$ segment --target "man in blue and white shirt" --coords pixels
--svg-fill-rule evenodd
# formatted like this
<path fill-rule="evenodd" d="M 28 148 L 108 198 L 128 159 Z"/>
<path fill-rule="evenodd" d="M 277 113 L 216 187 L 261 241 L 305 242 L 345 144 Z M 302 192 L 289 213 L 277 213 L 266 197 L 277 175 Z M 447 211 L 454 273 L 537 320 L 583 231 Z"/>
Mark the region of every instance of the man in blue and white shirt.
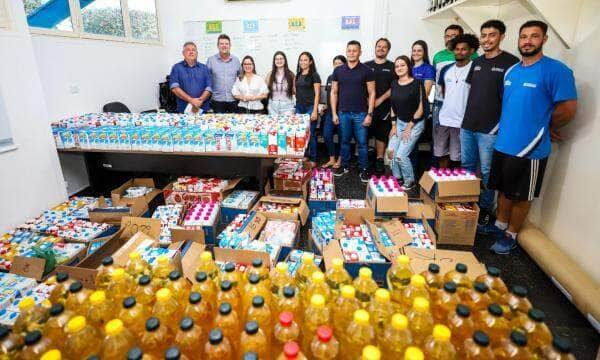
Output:
<path fill-rule="evenodd" d="M 241 65 L 239 59 L 230 53 L 231 45 L 231 41 L 228 35 L 224 34 L 219 34 L 217 41 L 219 52 L 207 59 L 207 66 L 211 73 L 213 89 L 211 101 L 211 107 L 215 113 L 236 113 L 238 104 L 232 93 L 233 86 L 241 70 Z"/>
<path fill-rule="evenodd" d="M 531 202 L 534 198 L 539 196 L 547 160 L 551 152 L 551 139 L 560 140 L 558 129 L 570 122 L 575 117 L 577 106 L 577 97 L 573 73 L 564 63 L 543 55 L 543 46 L 547 39 L 547 25 L 540 21 L 528 21 L 520 27 L 518 45 L 522 60 L 507 71 L 504 80 L 504 90 L 498 136 L 495 144 L 489 183 L 489 188 L 499 190 L 497 216 L 493 231 L 497 239 L 490 249 L 499 254 L 508 254 L 516 245 L 516 237 L 528 214 Z"/>

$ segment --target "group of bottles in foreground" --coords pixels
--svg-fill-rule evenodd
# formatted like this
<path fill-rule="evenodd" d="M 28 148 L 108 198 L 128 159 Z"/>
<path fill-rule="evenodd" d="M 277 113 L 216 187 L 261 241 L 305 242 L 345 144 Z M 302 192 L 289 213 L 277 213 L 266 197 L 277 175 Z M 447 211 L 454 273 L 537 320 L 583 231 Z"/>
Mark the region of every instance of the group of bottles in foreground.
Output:
<path fill-rule="evenodd" d="M 278 360 L 283 359 L 408 359 L 573 359 L 568 341 L 552 336 L 544 321 L 544 313 L 531 307 L 525 287 L 515 286 L 509 291 L 500 277 L 498 268 L 489 267 L 487 273 L 473 280 L 468 277 L 466 265 L 458 264 L 454 270 L 442 275 L 437 265 L 430 264 L 428 271 L 413 275 L 407 256 L 400 256 L 387 273 L 389 289 L 379 288 L 369 268 L 361 268 L 355 280 L 346 272 L 341 259 L 335 259 L 325 274 L 315 264 L 312 255 L 306 253 L 295 276 L 289 275 L 286 263 L 280 263 L 271 271 L 259 260 L 254 260 L 246 272 L 239 272 L 233 263 L 227 263 L 221 272 L 210 252 L 202 252 L 194 283 L 189 283 L 166 257 L 160 257 L 153 269 L 134 251 L 125 268 L 114 266 L 111 258 L 105 258 L 96 280 L 96 291 L 88 290 L 65 274 L 58 274 L 52 280 L 56 285 L 48 301 L 37 306 L 30 297 L 20 302 L 21 314 L 12 330 L 0 329 L 1 358 L 57 360 L 64 359 L 210 359 Z"/>

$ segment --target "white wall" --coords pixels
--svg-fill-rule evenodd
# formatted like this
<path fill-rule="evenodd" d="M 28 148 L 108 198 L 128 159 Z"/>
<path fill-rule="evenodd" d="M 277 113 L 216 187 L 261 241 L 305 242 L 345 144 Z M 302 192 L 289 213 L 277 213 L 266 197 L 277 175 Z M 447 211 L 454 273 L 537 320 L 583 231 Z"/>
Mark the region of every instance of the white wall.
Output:
<path fill-rule="evenodd" d="M 0 59 L 0 86 L 14 140 L 18 146 L 17 150 L 0 154 L 0 197 L 2 201 L 0 208 L 0 233 L 4 232 L 16 225 L 48 208 L 66 199 L 66 192 L 50 129 L 46 105 L 30 37 L 26 26 L 22 2 L 18 0 L 8 0 L 9 7 L 14 23 L 14 29 L 7 31 L 0 31 L 0 48 L 2 52 Z"/>
<path fill-rule="evenodd" d="M 99 112 L 104 104 L 115 101 L 120 101 L 129 107 L 133 113 L 158 108 L 158 83 L 164 81 L 170 69 L 164 45 L 152 45 L 40 35 L 33 34 L 32 41 L 48 110 L 50 122 L 70 116 L 92 112 Z M 68 186 L 68 193 L 74 193 L 89 185 L 84 167 L 82 155 L 60 155 L 60 160 Z M 158 0 L 157 4 L 160 14 L 169 2 Z"/>

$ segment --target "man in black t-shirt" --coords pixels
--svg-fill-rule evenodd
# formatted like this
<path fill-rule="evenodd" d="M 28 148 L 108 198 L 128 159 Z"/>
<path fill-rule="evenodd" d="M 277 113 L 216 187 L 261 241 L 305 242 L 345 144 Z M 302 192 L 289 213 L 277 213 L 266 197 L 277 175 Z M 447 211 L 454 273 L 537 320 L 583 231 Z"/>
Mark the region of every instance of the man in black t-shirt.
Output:
<path fill-rule="evenodd" d="M 374 71 L 376 91 L 375 109 L 373 115 L 373 121 L 370 130 L 370 136 L 375 137 L 376 143 L 377 161 L 375 165 L 375 172 L 382 175 L 384 171 L 384 156 L 388 138 L 391 127 L 390 111 L 391 107 L 390 102 L 390 91 L 391 84 L 394 79 L 394 63 L 388 60 L 387 57 L 391 48 L 391 44 L 389 40 L 385 38 L 381 38 L 376 41 L 375 55 L 375 59 L 364 63 Z"/>
<path fill-rule="evenodd" d="M 498 130 L 504 85 L 504 76 L 509 69 L 519 61 L 517 57 L 500 49 L 500 43 L 504 38 L 506 28 L 503 22 L 499 20 L 490 20 L 481 25 L 480 42 L 484 54 L 474 60 L 466 80 L 471 85 L 465 113 L 460 134 L 462 167 L 474 172 L 480 167 L 484 187 L 481 193 L 479 204 L 481 209 L 478 227 L 478 232 L 485 232 L 486 225 L 493 225 L 492 216 L 494 205 L 494 191 L 487 189 L 491 166 L 493 149 Z"/>

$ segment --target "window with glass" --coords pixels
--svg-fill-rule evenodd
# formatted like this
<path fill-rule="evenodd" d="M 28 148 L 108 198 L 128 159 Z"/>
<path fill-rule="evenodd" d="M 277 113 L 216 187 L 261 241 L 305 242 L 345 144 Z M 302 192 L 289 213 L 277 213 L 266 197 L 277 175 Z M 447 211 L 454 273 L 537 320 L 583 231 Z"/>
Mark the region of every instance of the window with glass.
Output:
<path fill-rule="evenodd" d="M 128 0 L 128 8 L 130 21 L 131 25 L 132 37 L 139 40 L 159 40 L 159 32 L 158 21 L 155 0 Z"/>
<path fill-rule="evenodd" d="M 73 32 L 73 26 L 69 1 L 69 0 L 23 0 L 25 10 L 29 27 L 44 29 Z"/>
<path fill-rule="evenodd" d="M 10 147 L 13 145 L 13 141 L 11 133 L 10 126 L 8 119 L 7 113 L 4 102 L 3 95 L 0 88 L 0 153 L 8 147 Z"/>
<path fill-rule="evenodd" d="M 97 0 L 93 1 L 85 0 L 79 0 L 83 29 L 84 33 L 120 37 L 125 37 L 125 29 L 123 19 L 123 14 L 120 0 Z"/>
<path fill-rule="evenodd" d="M 9 27 L 9 20 L 8 7 L 7 9 L 8 4 L 4 0 L 0 0 L 0 29 Z"/>

